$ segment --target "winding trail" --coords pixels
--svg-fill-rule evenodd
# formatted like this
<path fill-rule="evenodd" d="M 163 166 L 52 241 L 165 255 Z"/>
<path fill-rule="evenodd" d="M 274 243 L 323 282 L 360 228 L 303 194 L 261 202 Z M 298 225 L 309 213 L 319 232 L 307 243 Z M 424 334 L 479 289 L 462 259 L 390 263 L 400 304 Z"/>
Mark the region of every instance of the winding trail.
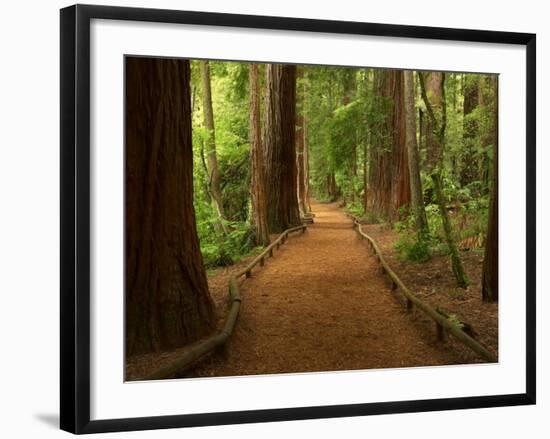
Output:
<path fill-rule="evenodd" d="M 316 215 L 314 224 L 309 226 L 305 234 L 295 234 L 275 253 L 275 257 L 267 259 L 265 267 L 254 269 L 252 277 L 240 283 L 243 304 L 237 325 L 228 349 L 224 355 L 214 355 L 197 365 L 185 376 L 221 376 L 379 368 L 420 366 L 463 363 L 463 359 L 447 345 L 436 341 L 434 328 L 407 312 L 396 293 L 391 291 L 389 283 L 381 273 L 378 265 L 352 227 L 352 221 L 334 204 L 313 203 L 312 208 Z"/>

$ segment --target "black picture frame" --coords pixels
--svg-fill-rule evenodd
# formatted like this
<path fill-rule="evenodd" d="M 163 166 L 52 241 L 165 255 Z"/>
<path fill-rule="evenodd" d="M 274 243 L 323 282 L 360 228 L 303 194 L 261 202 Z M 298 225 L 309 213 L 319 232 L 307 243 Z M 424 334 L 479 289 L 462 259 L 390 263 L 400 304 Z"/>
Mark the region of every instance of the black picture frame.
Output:
<path fill-rule="evenodd" d="M 356 416 L 536 404 L 536 323 L 535 319 L 536 257 L 536 194 L 535 190 L 536 128 L 536 38 L 534 34 L 351 22 L 306 19 L 104 6 L 74 5 L 60 10 L 61 52 L 60 68 L 61 194 L 61 276 L 61 348 L 60 425 L 62 429 L 77 434 L 166 428 Z M 143 417 L 137 418 L 90 420 L 90 97 L 90 23 L 91 19 L 124 20 L 248 28 L 412 38 L 522 45 L 526 47 L 526 144 L 527 150 L 526 247 L 526 392 L 515 394 L 341 405 Z"/>

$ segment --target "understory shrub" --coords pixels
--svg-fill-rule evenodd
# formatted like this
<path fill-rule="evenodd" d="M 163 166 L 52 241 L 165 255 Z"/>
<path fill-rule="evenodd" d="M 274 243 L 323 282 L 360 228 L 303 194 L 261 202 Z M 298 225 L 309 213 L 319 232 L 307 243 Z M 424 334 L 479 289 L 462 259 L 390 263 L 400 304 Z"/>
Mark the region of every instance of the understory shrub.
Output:
<path fill-rule="evenodd" d="M 408 260 L 416 262 L 426 262 L 431 259 L 431 253 L 430 238 L 414 236 L 407 234 L 403 234 L 395 246 L 402 258 Z"/>

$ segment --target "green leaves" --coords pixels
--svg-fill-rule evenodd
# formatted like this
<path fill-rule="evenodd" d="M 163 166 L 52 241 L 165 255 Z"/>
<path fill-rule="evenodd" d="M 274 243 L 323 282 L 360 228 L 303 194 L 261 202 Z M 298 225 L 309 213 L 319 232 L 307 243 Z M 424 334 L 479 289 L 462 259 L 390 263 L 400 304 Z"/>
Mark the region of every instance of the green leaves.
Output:
<path fill-rule="evenodd" d="M 417 236 L 412 236 L 405 233 L 394 247 L 400 252 L 400 256 L 404 259 L 415 262 L 426 262 L 431 259 L 431 252 L 430 243 L 428 239 L 421 238 Z"/>

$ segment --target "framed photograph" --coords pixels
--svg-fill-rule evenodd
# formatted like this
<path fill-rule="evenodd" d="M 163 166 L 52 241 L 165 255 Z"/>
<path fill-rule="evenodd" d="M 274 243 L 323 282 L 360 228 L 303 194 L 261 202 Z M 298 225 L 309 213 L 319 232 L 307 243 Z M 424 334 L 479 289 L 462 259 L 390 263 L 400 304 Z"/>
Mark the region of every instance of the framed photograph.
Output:
<path fill-rule="evenodd" d="M 61 11 L 61 428 L 74 434 L 535 404 L 535 383 L 535 60 L 535 34 L 150 9 L 76 5 Z"/>

